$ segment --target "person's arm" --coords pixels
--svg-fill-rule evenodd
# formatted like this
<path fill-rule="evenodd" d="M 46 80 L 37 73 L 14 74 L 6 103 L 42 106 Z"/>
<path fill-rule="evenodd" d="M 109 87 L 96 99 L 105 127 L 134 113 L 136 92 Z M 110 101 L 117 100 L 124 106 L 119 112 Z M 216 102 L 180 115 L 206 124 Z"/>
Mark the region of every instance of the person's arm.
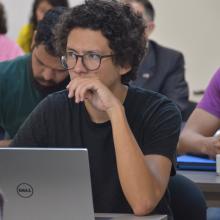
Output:
<path fill-rule="evenodd" d="M 12 140 L 0 140 L 0 148 L 3 147 L 8 147 L 10 144 Z"/>
<path fill-rule="evenodd" d="M 84 77 L 79 78 L 75 77 L 68 85 L 69 94 L 69 98 L 75 97 L 75 102 L 85 101 L 86 107 L 91 105 L 102 112 L 106 112 L 111 122 L 113 135 L 113 139 L 115 148 L 117 165 L 120 183 L 124 194 L 133 211 L 137 215 L 145 215 L 150 213 L 154 209 L 161 199 L 166 189 L 170 175 L 172 163 L 167 157 L 160 155 L 153 154 L 145 156 L 141 150 L 129 126 L 125 115 L 124 108 L 119 99 L 114 96 L 110 90 L 97 79 L 93 79 L 88 77 L 82 78 Z M 169 134 L 164 134 L 167 138 L 172 135 L 169 131 Z M 175 146 L 176 146 L 178 137 L 175 140 Z M 166 130 L 169 130 L 166 123 Z M 178 117 L 180 123 L 180 116 L 179 118 Z"/>
<path fill-rule="evenodd" d="M 152 155 L 144 156 L 140 148 L 137 143 L 133 134 L 131 131 L 124 113 L 124 109 L 119 105 L 118 105 L 109 113 L 111 121 L 112 126 L 114 143 L 115 147 L 117 164 L 120 182 L 124 193 L 135 214 L 139 215 L 143 215 L 148 214 L 154 209 L 161 199 L 166 189 L 168 182 L 171 170 L 171 161 L 167 158 L 163 156 L 159 155 Z"/>
<path fill-rule="evenodd" d="M 178 153 L 182 154 L 185 153 L 206 154 L 212 157 L 215 157 L 216 154 L 220 153 L 220 137 L 217 136 L 213 137 L 215 133 L 220 127 L 220 119 L 204 110 L 199 108 L 196 108 L 191 115 L 189 119 L 185 125 L 182 132 L 181 133 L 178 146 Z"/>
<path fill-rule="evenodd" d="M 175 102 L 181 111 L 181 112 L 185 110 L 187 108 L 189 95 L 188 85 L 185 79 L 185 69 L 184 65 L 185 65 L 183 54 L 179 53 L 173 58 L 172 63 L 170 59 L 170 67 L 165 82 L 163 83 L 163 87 L 161 93 L 166 95 L 169 98 Z"/>

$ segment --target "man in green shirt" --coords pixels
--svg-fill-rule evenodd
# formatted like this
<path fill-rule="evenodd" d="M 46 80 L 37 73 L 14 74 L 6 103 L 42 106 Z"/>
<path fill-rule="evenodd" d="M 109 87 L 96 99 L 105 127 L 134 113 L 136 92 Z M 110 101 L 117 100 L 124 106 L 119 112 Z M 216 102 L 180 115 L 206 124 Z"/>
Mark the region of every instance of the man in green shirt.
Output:
<path fill-rule="evenodd" d="M 64 70 L 61 64 L 55 48 L 53 29 L 58 20 L 59 16 L 66 10 L 63 8 L 58 8 L 48 12 L 42 21 L 40 22 L 34 35 L 33 49 L 31 54 L 19 57 L 14 60 L 0 63 L 0 125 L 6 132 L 7 139 L 0 141 L 0 147 L 8 146 L 11 140 L 24 120 L 40 101 L 50 93 L 64 89 L 69 81 L 68 71 Z"/>

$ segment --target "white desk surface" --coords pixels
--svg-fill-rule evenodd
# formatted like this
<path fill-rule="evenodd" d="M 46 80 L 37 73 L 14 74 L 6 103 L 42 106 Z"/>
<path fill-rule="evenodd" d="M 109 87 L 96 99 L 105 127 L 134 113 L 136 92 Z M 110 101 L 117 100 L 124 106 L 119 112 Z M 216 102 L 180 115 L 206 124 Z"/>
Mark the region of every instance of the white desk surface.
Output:
<path fill-rule="evenodd" d="M 133 214 L 117 214 L 107 213 L 109 214 L 105 213 L 106 214 L 101 213 L 97 213 L 96 212 L 95 217 L 99 217 L 96 219 L 99 220 L 100 217 L 100 219 L 101 220 L 102 220 L 101 218 L 104 217 L 105 218 L 107 217 L 110 218 L 105 220 L 167 220 L 167 216 L 165 215 L 158 215 L 142 216 L 140 217 L 132 215 Z"/>

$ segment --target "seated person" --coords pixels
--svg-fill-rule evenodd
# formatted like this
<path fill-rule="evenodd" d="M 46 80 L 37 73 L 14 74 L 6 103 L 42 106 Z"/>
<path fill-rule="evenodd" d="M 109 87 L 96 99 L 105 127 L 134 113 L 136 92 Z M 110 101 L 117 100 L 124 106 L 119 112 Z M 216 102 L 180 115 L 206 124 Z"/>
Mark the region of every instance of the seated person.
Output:
<path fill-rule="evenodd" d="M 7 32 L 6 16 L 5 13 L 4 7 L 2 3 L 0 1 L 0 61 L 2 61 L 12 59 L 18 56 L 23 54 L 23 52 L 19 46 L 13 41 L 6 36 Z"/>
<path fill-rule="evenodd" d="M 203 154 L 208 155 L 215 158 L 216 154 L 220 153 L 220 135 L 213 136 L 220 127 L 220 69 L 218 69 L 209 84 L 202 99 L 198 104 L 196 108 L 191 115 L 184 127 L 179 140 L 178 153 L 188 153 Z"/>
<path fill-rule="evenodd" d="M 17 39 L 17 42 L 24 51 L 26 53 L 32 52 L 31 51 L 31 46 L 33 38 L 34 31 L 36 30 L 38 22 L 43 19 L 44 16 L 47 11 L 55 7 L 60 7 L 60 6 L 64 7 L 68 7 L 68 5 L 69 5 L 67 0 L 34 0 L 32 8 L 32 13 L 31 15 L 29 24 L 24 25 L 19 33 L 19 35 Z"/>
<path fill-rule="evenodd" d="M 170 175 L 174 175 L 175 152 L 179 134 L 181 121 L 180 113 L 174 103 L 158 93 L 137 88 L 128 87 L 126 83 L 134 77 L 138 66 L 144 54 L 146 42 L 144 35 L 144 24 L 141 17 L 134 14 L 130 8 L 113 0 L 89 0 L 84 3 L 69 10 L 62 16 L 55 32 L 57 37 L 56 41 L 63 65 L 69 70 L 71 81 L 67 86 L 67 90 L 55 93 L 49 96 L 38 105 L 21 127 L 10 145 L 16 147 L 76 147 L 83 146 L 88 149 L 90 165 L 92 186 L 95 212 L 102 213 L 134 213 L 138 215 L 146 215 L 151 213 L 166 214 L 172 219 L 172 213 L 170 209 L 168 195 L 166 191 Z"/>
<path fill-rule="evenodd" d="M 136 81 L 131 82 L 131 85 L 137 86 L 143 88 L 152 90 L 160 93 L 166 96 L 175 102 L 180 110 L 185 121 L 187 117 L 187 112 L 190 108 L 189 99 L 189 92 L 187 83 L 185 79 L 185 75 L 184 60 L 183 54 L 178 51 L 159 45 L 158 43 L 152 40 L 149 40 L 146 45 L 146 54 L 143 59 L 138 69 Z M 142 14 L 146 25 L 145 32 L 146 39 L 153 33 L 155 27 L 155 11 L 153 6 L 150 1 L 146 0 L 121 0 L 122 2 L 127 3 L 133 8 L 135 12 Z"/>
<path fill-rule="evenodd" d="M 6 146 L 10 143 L 10 139 L 13 138 L 18 129 L 29 114 L 40 101 L 50 93 L 64 89 L 69 81 L 69 77 L 68 72 L 64 69 L 60 63 L 60 60 L 57 54 L 54 43 L 54 35 L 52 31 L 59 17 L 65 10 L 64 8 L 58 8 L 55 10 L 49 12 L 45 18 L 39 24 L 34 38 L 32 54 L 25 55 L 17 58 L 17 59 L 0 63 L 0 126 L 5 130 L 8 140 L 4 140 L 0 141 L 0 146 Z"/>

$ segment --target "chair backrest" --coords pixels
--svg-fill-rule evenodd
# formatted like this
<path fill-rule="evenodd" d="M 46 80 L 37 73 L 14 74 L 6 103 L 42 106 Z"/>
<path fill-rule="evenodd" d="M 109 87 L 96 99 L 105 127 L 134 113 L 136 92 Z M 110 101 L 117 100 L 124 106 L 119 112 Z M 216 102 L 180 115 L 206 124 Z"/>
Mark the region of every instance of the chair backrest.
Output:
<path fill-rule="evenodd" d="M 177 174 L 176 176 L 172 177 L 171 178 L 169 183 L 168 188 L 170 192 L 171 206 L 172 212 L 173 210 L 174 219 L 183 220 L 194 220 L 192 219 L 206 220 L 206 215 L 207 207 L 205 199 L 203 194 L 197 185 L 189 179 L 181 175 Z"/>

